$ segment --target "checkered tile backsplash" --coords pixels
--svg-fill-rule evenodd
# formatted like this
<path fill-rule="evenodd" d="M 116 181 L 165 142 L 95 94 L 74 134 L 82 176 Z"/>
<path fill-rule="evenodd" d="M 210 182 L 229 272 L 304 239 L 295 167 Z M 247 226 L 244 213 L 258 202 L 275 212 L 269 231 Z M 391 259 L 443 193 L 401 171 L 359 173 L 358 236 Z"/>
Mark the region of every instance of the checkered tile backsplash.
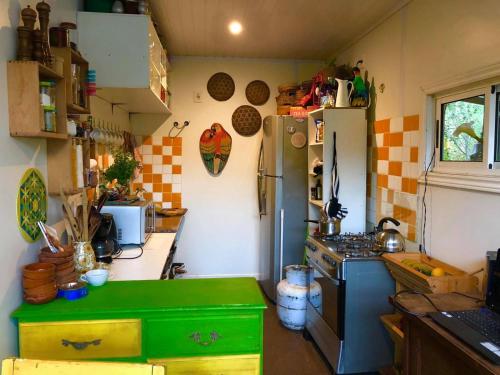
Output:
<path fill-rule="evenodd" d="M 181 186 L 182 164 L 182 137 L 175 138 L 158 136 L 136 136 L 136 140 L 143 159 L 143 170 L 141 175 L 133 181 L 132 187 L 134 191 L 138 188 L 143 188 L 146 190 L 145 199 L 151 199 L 159 206 L 163 208 L 182 208 Z"/>
<path fill-rule="evenodd" d="M 409 241 L 416 241 L 417 209 L 417 183 L 419 172 L 418 162 L 419 158 L 419 116 L 415 115 L 376 121 L 369 126 L 368 145 L 368 170 L 367 181 L 368 203 L 368 221 L 374 224 L 382 217 L 391 216 L 400 221 L 401 225 L 398 229 Z"/>

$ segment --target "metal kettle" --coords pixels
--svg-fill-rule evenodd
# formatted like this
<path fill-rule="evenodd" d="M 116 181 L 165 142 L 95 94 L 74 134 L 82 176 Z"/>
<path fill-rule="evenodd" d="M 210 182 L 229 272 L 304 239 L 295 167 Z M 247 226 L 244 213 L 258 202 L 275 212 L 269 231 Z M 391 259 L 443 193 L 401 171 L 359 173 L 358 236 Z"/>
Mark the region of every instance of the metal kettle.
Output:
<path fill-rule="evenodd" d="M 375 242 L 377 249 L 381 251 L 391 253 L 403 251 L 405 250 L 405 240 L 402 234 L 397 230 L 392 228 L 384 229 L 384 223 L 390 222 L 399 227 L 400 222 L 394 218 L 388 217 L 383 217 L 379 222 L 376 229 Z"/>

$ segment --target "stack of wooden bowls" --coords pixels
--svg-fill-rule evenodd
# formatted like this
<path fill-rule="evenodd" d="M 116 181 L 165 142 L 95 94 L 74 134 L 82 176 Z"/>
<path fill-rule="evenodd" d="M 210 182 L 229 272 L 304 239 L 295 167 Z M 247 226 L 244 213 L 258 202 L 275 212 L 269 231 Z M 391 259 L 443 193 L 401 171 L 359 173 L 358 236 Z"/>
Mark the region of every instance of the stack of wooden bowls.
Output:
<path fill-rule="evenodd" d="M 78 275 L 75 269 L 74 256 L 74 249 L 70 246 L 64 246 L 64 252 L 52 253 L 48 247 L 43 248 L 39 256 L 39 260 L 40 262 L 53 264 L 55 267 L 55 274 L 56 278 L 57 286 L 77 281 Z"/>
<path fill-rule="evenodd" d="M 56 278 L 55 273 L 56 269 L 55 265 L 48 263 L 34 263 L 28 265 L 23 268 L 23 278 L 24 300 L 29 303 L 34 304 L 40 304 L 48 302 L 56 298 L 57 294 Z"/>

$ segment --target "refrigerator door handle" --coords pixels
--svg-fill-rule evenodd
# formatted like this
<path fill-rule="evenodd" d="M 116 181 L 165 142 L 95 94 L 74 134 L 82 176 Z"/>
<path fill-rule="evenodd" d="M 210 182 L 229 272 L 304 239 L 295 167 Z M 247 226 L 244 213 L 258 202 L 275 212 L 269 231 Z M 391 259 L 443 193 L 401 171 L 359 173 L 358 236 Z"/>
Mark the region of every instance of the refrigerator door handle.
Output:
<path fill-rule="evenodd" d="M 274 178 L 283 179 L 283 176 L 274 175 L 264 174 L 265 178 L 266 177 Z"/>
<path fill-rule="evenodd" d="M 283 252 L 284 248 L 283 244 L 284 228 L 284 211 L 283 207 L 280 211 L 280 232 L 279 253 L 279 271 L 280 269 L 279 277 L 279 281 L 283 280 Z"/>

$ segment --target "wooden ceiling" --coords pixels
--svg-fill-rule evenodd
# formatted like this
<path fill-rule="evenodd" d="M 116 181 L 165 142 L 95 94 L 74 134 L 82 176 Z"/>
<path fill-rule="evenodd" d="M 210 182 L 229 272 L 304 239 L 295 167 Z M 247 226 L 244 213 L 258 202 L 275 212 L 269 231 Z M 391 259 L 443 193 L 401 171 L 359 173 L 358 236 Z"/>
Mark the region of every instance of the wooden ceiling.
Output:
<path fill-rule="evenodd" d="M 161 33 L 167 44 L 168 54 L 174 55 L 244 57 L 291 59 L 324 59 L 330 57 L 335 52 L 356 40 L 403 6 L 410 0 L 152 0 L 151 4 Z M 236 37 L 228 32 L 228 23 L 233 20 L 237 20 L 243 24 L 243 32 Z"/>

